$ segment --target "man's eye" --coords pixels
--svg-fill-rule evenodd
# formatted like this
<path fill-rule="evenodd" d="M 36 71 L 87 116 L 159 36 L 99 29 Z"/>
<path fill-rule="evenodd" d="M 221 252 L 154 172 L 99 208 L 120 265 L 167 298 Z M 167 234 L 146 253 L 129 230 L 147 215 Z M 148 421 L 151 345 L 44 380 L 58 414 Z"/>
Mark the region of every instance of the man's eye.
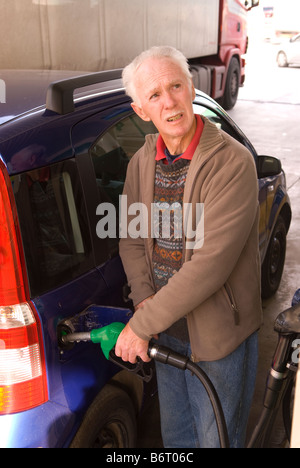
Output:
<path fill-rule="evenodd" d="M 158 97 L 158 94 L 156 93 L 152 95 L 151 94 L 150 100 L 152 100 Z"/>

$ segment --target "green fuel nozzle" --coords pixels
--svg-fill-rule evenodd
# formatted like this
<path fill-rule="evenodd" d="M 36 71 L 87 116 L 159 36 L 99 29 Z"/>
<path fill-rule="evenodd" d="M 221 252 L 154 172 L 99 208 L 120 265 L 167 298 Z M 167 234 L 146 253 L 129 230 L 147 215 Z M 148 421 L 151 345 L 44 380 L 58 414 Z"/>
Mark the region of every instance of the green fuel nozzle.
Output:
<path fill-rule="evenodd" d="M 109 359 L 109 353 L 115 346 L 119 336 L 125 326 L 125 324 L 119 322 L 115 322 L 111 324 L 104 327 L 100 329 L 95 329 L 90 332 L 90 337 L 92 342 L 96 344 L 100 344 L 101 348 L 106 359 Z"/>
<path fill-rule="evenodd" d="M 119 322 L 114 322 L 99 329 L 94 329 L 89 332 L 69 333 L 69 334 L 63 331 L 60 339 L 61 344 L 66 345 L 70 343 L 76 343 L 90 341 L 96 344 L 100 344 L 103 353 L 107 360 L 109 359 L 109 355 L 110 351 L 114 348 L 119 336 L 121 332 L 124 328 L 126 324 Z"/>
<path fill-rule="evenodd" d="M 89 332 L 67 333 L 63 329 L 60 335 L 59 340 L 61 347 L 66 347 L 71 344 L 90 341 L 96 344 L 100 344 L 103 353 L 106 359 L 126 370 L 135 374 L 143 380 L 148 382 L 152 379 L 153 373 L 153 369 L 149 363 L 145 363 L 140 359 L 138 358 L 135 364 L 123 361 L 120 357 L 116 356 L 114 349 L 119 336 L 122 331 L 125 327 L 125 324 L 120 322 L 114 322 L 99 329 L 94 329 Z"/>

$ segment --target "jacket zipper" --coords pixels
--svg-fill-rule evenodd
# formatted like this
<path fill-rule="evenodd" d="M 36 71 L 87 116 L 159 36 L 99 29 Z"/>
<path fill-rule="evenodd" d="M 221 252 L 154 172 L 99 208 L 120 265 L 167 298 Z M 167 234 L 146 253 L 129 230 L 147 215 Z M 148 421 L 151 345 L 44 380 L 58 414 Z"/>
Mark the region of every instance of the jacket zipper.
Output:
<path fill-rule="evenodd" d="M 224 287 L 232 309 L 234 316 L 235 325 L 238 326 L 240 323 L 239 316 L 239 312 L 236 304 L 234 299 L 232 291 L 228 283 L 225 283 Z"/>
<path fill-rule="evenodd" d="M 215 155 L 220 149 L 223 145 L 223 143 L 221 146 L 214 150 L 210 156 L 205 160 L 197 170 L 197 171 L 193 179 L 193 183 L 191 188 L 190 191 L 188 203 L 190 203 L 191 197 L 194 190 L 194 187 L 196 183 L 196 179 L 197 179 L 199 174 L 205 166 Z M 186 238 L 185 241 L 183 243 L 183 249 L 182 262 L 183 264 L 186 260 Z M 184 220 L 182 220 L 182 231 L 184 234 Z"/>

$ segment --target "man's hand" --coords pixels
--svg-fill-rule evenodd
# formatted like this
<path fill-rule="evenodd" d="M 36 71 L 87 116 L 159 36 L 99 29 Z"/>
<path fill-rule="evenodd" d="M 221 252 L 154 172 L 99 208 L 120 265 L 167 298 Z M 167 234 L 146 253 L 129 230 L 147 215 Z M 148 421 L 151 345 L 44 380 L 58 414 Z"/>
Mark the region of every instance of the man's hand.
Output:
<path fill-rule="evenodd" d="M 149 342 L 141 339 L 133 332 L 128 323 L 120 334 L 115 347 L 115 354 L 119 357 L 121 357 L 123 361 L 128 361 L 133 364 L 135 363 L 138 355 L 144 362 L 148 362 L 151 360 L 147 354 Z"/>

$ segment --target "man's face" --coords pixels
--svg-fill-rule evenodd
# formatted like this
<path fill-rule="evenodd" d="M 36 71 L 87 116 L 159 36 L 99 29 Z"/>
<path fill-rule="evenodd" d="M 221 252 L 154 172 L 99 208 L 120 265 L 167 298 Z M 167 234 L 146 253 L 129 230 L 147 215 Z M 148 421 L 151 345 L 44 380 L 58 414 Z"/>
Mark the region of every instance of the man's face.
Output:
<path fill-rule="evenodd" d="M 145 121 L 152 121 L 164 140 L 169 150 L 176 147 L 176 142 L 184 143 L 181 147 L 184 151 L 192 139 L 195 129 L 195 119 L 193 111 L 192 102 L 195 96 L 194 88 L 190 79 L 185 75 L 181 69 L 172 59 L 166 58 L 151 58 L 142 64 L 138 70 L 135 77 L 136 92 L 140 102 L 131 104 L 134 110 Z"/>

